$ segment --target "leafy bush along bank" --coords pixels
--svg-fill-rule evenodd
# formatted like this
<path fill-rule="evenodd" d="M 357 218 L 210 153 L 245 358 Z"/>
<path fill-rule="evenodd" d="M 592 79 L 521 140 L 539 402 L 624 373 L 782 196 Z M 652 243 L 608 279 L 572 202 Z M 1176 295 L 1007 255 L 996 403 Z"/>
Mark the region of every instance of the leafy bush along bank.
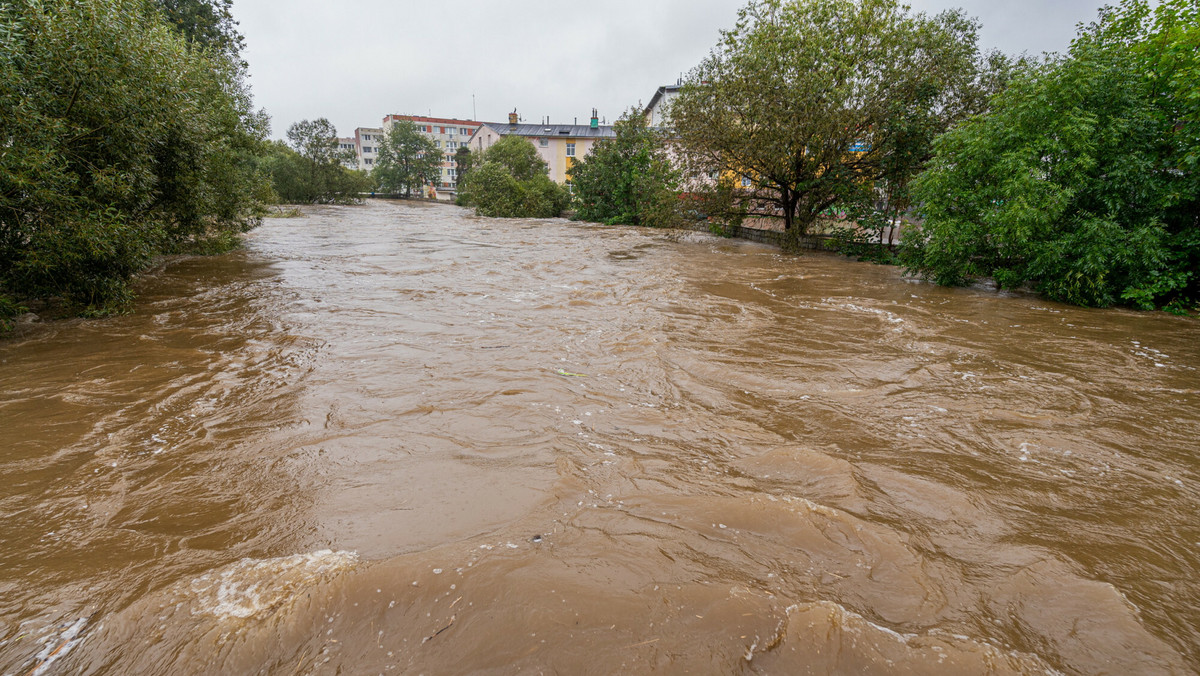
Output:
<path fill-rule="evenodd" d="M 465 178 L 460 178 L 458 204 L 465 206 L 474 206 L 478 215 L 509 218 L 515 217 L 544 218 L 560 216 L 567 205 L 569 197 L 566 191 L 547 176 L 548 166 L 530 142 L 518 136 L 505 136 L 489 148 L 477 159 L 472 160 L 469 172 Z"/>
<path fill-rule="evenodd" d="M 15 298 L 52 300 L 65 311 L 102 315 L 119 308 L 130 298 L 129 280 L 157 254 L 227 247 L 258 218 L 271 189 L 255 158 L 262 152 L 268 120 L 252 111 L 236 49 L 240 39 L 217 14 L 209 13 L 211 43 L 189 39 L 164 23 L 158 7 L 135 0 L 10 0 L 0 6 L 0 222 L 0 313 L 16 312 Z"/>
<path fill-rule="evenodd" d="M 615 138 L 599 140 L 589 153 L 571 169 L 577 219 L 604 223 L 674 227 L 682 223 L 680 204 L 680 175 L 667 156 L 665 146 L 666 132 L 650 128 L 640 108 L 632 108 L 614 126 Z"/>
<path fill-rule="evenodd" d="M 359 199 L 361 193 L 368 191 L 373 187 L 371 179 L 366 172 L 351 169 L 346 166 L 355 160 L 354 150 L 340 150 L 335 127 L 324 117 L 312 121 L 303 120 L 290 126 L 287 132 L 288 144 L 278 141 L 269 144 L 264 166 L 270 176 L 276 195 L 281 202 L 289 204 L 345 203 Z"/>
<path fill-rule="evenodd" d="M 1005 288 L 1029 284 L 1051 298 L 1088 307 L 1120 304 L 1185 312 L 1200 304 L 1200 49 L 1200 1 L 1168 0 L 1152 11 L 1144 0 L 1128 0 L 1102 12 L 1100 20 L 1079 34 L 1066 57 L 1050 61 L 1017 80 L 993 102 L 991 114 L 970 120 L 938 139 L 931 167 L 916 183 L 915 192 L 926 220 L 922 231 L 907 240 L 901 255 L 908 267 L 941 284 L 961 284 L 986 275 Z"/>

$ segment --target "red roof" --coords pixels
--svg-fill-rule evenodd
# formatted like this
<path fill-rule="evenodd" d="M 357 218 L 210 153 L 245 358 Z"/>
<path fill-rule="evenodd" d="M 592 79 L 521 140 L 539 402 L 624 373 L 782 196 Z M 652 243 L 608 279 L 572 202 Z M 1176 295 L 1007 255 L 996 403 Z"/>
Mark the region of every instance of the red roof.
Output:
<path fill-rule="evenodd" d="M 394 115 L 389 115 L 384 118 L 384 125 L 390 120 L 405 120 L 409 121 L 443 125 L 463 125 L 480 126 L 480 122 L 447 118 L 439 118 L 419 116 L 401 115 Z"/>

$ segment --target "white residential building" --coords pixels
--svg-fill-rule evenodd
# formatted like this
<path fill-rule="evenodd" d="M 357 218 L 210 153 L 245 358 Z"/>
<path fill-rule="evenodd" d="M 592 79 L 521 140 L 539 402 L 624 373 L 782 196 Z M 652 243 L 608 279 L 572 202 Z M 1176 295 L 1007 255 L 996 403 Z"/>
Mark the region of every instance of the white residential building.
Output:
<path fill-rule="evenodd" d="M 339 152 L 343 152 L 347 150 L 355 150 L 357 155 L 354 137 L 337 137 L 337 143 Z M 357 159 L 356 159 L 345 162 L 346 166 L 351 169 L 356 169 L 358 165 Z"/>
<path fill-rule="evenodd" d="M 357 128 L 355 132 L 355 148 L 358 160 L 358 169 L 370 171 L 377 160 L 379 147 L 382 142 L 385 131 L 381 128 Z"/>

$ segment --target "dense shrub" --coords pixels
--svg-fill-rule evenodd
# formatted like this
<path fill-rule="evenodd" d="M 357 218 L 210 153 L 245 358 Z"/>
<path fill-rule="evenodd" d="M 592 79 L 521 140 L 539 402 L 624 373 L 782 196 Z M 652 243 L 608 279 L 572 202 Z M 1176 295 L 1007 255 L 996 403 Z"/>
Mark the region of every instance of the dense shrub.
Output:
<path fill-rule="evenodd" d="M 606 223 L 674 227 L 682 222 L 679 192 L 679 172 L 674 168 L 665 151 L 664 135 L 661 131 L 649 128 L 641 111 L 635 108 L 626 113 L 615 125 L 615 138 L 598 141 L 589 154 L 571 169 L 577 219 Z"/>
<path fill-rule="evenodd" d="M 117 310 L 129 297 L 129 279 L 158 253 L 189 250 L 229 238 L 254 224 L 271 190 L 254 158 L 262 152 L 267 118 L 252 111 L 240 60 L 228 53 L 205 49 L 165 26 L 154 7 L 135 0 L 47 1 L 11 0 L 0 6 L 0 207 L 0 294 L 11 298 L 54 299 L 71 311 L 93 314 Z"/>
<path fill-rule="evenodd" d="M 569 197 L 565 190 L 547 176 L 548 168 L 531 143 L 520 137 L 507 135 L 482 154 L 480 162 L 459 185 L 460 192 L 459 203 L 468 206 L 474 206 L 478 214 L 491 217 L 520 217 L 543 218 L 559 216 L 566 207 Z"/>
<path fill-rule="evenodd" d="M 1003 287 L 1029 285 L 1056 300 L 1092 307 L 1124 303 L 1143 309 L 1162 307 L 1181 313 L 1200 302 L 1200 114 L 1200 58 L 1195 47 L 1200 39 L 1200 11 L 1195 0 L 1166 0 L 1153 13 L 1143 0 L 1128 0 L 1117 8 L 1106 8 L 1100 21 L 1080 33 L 1068 55 L 1021 77 L 994 100 L 990 114 L 971 120 L 937 139 L 935 159 L 914 186 L 925 220 L 922 230 L 907 238 L 902 255 L 908 267 L 941 284 L 962 284 L 978 277 L 990 277 Z"/>

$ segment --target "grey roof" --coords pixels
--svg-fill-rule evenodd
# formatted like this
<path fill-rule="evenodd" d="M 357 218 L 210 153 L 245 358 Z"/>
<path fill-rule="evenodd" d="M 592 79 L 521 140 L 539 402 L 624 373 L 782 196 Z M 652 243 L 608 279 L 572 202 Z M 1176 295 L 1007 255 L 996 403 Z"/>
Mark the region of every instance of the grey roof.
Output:
<path fill-rule="evenodd" d="M 602 125 L 595 129 L 587 125 L 563 124 L 529 124 L 521 123 L 514 126 L 507 123 L 486 122 L 485 125 L 503 136 L 510 135 L 516 135 L 526 137 L 600 138 L 612 138 L 616 136 L 613 126 L 609 125 Z"/>

